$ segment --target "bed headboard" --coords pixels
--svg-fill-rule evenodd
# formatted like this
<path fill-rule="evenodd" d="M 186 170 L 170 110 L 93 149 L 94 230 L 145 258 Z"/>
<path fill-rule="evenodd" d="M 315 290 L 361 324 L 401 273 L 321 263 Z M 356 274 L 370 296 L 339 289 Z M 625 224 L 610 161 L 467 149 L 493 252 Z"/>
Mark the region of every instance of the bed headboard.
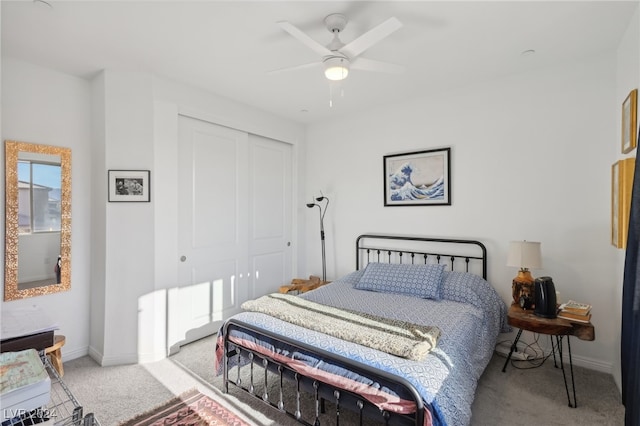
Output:
<path fill-rule="evenodd" d="M 437 238 L 414 236 L 374 234 L 364 234 L 357 237 L 356 242 L 356 270 L 361 269 L 371 262 L 403 263 L 408 264 L 446 263 L 449 270 L 475 273 L 487 280 L 487 254 L 485 245 L 476 240 Z"/>

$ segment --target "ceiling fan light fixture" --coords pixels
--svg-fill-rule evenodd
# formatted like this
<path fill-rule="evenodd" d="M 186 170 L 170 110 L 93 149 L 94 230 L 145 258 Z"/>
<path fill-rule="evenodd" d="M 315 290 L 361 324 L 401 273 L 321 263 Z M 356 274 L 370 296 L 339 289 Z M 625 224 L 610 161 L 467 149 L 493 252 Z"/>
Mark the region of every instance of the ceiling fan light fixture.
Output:
<path fill-rule="evenodd" d="M 349 73 L 349 62 L 347 58 L 339 57 L 330 57 L 324 61 L 325 69 L 325 74 L 326 78 L 332 81 L 340 81 L 346 79 Z"/>

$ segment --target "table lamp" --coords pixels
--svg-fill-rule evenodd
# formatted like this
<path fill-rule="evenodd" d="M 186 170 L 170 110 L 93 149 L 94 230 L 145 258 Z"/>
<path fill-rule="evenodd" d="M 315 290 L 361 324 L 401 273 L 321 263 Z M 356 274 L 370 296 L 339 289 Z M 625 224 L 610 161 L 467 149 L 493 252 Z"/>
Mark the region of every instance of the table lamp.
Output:
<path fill-rule="evenodd" d="M 512 295 L 515 303 L 522 305 L 519 297 L 524 296 L 525 307 L 530 308 L 533 304 L 535 299 L 534 286 L 535 281 L 528 269 L 537 269 L 542 268 L 541 251 L 541 242 L 519 241 L 511 241 L 509 248 L 507 262 L 507 266 L 515 267 L 519 267 L 518 275 L 512 280 Z M 530 306 L 526 306 L 527 299 Z"/>

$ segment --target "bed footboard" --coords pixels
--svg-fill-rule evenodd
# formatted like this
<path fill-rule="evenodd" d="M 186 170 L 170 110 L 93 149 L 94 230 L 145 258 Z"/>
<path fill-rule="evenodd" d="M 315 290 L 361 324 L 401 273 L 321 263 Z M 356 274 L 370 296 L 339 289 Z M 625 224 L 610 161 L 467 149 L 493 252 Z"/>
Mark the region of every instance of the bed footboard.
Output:
<path fill-rule="evenodd" d="M 350 411 L 357 419 L 347 424 L 383 424 L 424 426 L 425 422 L 425 412 L 429 425 L 431 417 L 425 410 L 425 405 L 417 390 L 405 379 L 305 344 L 232 318 L 226 322 L 223 328 L 224 343 L 223 370 L 223 392 L 228 393 L 232 385 L 306 425 L 321 425 L 321 416 L 335 416 L 331 423 L 340 424 L 341 414 L 344 420 L 344 409 Z M 416 410 L 408 414 L 402 414 L 387 410 L 382 410 L 362 396 L 341 388 L 322 379 L 301 374 L 286 364 L 269 355 L 263 353 L 253 345 L 243 345 L 229 339 L 234 331 L 267 338 L 271 340 L 303 352 L 314 354 L 325 360 L 335 362 L 353 372 L 372 379 L 390 389 L 401 389 L 403 397 Z M 325 401 L 329 402 L 334 414 L 325 412 Z"/>

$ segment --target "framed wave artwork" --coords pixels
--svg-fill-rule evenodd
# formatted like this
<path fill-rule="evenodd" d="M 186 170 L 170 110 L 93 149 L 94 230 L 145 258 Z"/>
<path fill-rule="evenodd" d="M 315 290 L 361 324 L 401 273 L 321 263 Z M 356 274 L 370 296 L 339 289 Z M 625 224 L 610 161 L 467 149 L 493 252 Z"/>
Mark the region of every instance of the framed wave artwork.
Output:
<path fill-rule="evenodd" d="M 440 205 L 451 205 L 450 148 L 437 149 L 387 155 L 383 156 L 384 184 L 384 206 L 417 206 Z"/>

